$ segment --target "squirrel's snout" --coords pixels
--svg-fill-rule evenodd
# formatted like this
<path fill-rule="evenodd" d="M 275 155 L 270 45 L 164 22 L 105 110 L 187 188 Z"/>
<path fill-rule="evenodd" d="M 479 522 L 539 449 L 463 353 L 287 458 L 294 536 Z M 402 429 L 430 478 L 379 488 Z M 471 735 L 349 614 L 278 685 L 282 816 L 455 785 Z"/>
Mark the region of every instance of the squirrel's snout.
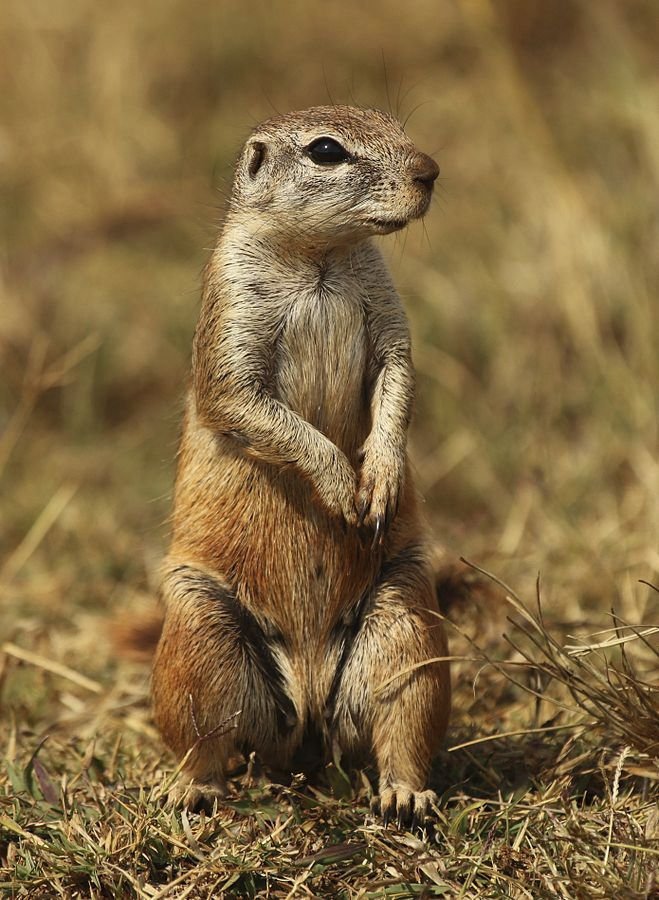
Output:
<path fill-rule="evenodd" d="M 410 168 L 413 179 L 431 189 L 440 172 L 438 164 L 429 156 L 420 152 L 412 161 Z"/>

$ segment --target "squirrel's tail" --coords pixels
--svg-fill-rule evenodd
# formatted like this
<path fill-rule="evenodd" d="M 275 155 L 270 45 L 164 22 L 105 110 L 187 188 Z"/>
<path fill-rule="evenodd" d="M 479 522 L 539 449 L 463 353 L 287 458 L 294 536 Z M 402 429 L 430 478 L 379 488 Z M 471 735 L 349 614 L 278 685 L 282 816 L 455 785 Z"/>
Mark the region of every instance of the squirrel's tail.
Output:
<path fill-rule="evenodd" d="M 148 608 L 132 614 L 128 617 L 120 619 L 115 619 L 111 626 L 112 640 L 117 652 L 120 657 L 144 661 L 150 661 L 154 655 L 162 632 L 164 620 L 164 612 L 162 608 L 154 604 L 153 608 Z"/>

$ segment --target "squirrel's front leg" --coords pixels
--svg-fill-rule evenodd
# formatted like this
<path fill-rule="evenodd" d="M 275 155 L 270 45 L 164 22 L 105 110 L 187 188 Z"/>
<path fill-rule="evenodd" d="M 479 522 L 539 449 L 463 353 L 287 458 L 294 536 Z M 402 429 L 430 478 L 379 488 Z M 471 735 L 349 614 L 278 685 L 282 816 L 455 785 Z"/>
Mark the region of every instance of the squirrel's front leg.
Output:
<path fill-rule="evenodd" d="M 409 352 L 403 349 L 396 352 L 390 351 L 383 366 L 377 375 L 372 400 L 372 429 L 360 452 L 362 462 L 356 504 L 360 523 L 374 528 L 374 542 L 381 542 L 388 526 L 396 514 L 404 483 L 406 463 L 406 443 L 414 392 L 414 373 Z"/>

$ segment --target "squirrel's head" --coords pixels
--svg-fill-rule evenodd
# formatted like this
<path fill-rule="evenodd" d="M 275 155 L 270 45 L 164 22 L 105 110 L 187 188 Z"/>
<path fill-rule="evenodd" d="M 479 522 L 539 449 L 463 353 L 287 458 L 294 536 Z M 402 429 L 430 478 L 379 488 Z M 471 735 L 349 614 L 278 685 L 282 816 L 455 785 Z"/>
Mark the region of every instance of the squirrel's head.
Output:
<path fill-rule="evenodd" d="M 377 234 L 387 234 L 405 227 L 410 220 L 423 216 L 428 208 L 439 167 L 431 157 L 417 150 L 395 118 L 378 110 L 339 106 L 321 106 L 272 118 L 256 128 L 249 138 L 238 160 L 232 193 L 232 207 L 243 215 L 251 216 L 260 234 L 273 234 L 332 246 Z"/>

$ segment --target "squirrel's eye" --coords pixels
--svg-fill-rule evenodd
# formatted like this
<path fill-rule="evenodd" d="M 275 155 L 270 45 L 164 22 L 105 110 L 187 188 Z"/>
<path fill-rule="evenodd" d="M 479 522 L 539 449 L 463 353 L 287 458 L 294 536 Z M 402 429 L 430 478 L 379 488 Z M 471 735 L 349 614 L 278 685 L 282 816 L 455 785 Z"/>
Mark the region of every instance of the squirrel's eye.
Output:
<path fill-rule="evenodd" d="M 320 137 L 306 147 L 306 152 L 313 162 L 320 165 L 332 165 L 347 161 L 351 159 L 351 155 L 342 145 L 332 138 L 326 137 Z"/>

